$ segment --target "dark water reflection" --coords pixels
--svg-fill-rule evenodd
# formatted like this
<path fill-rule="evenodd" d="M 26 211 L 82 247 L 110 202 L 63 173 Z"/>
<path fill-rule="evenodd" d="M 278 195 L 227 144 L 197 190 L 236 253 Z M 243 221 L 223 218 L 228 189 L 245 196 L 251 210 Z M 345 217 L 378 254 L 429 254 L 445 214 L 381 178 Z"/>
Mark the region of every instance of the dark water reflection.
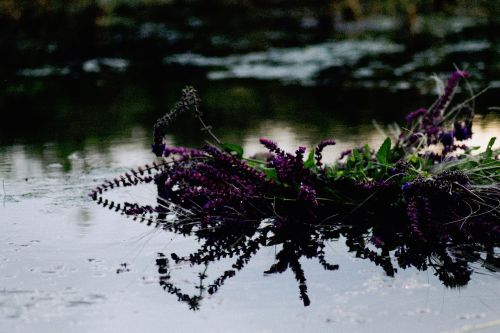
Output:
<path fill-rule="evenodd" d="M 236 276 L 249 262 L 256 253 L 264 247 L 275 248 L 275 262 L 263 274 L 280 274 L 291 270 L 298 285 L 298 295 L 305 307 L 312 303 L 308 293 L 307 277 L 301 263 L 305 259 L 312 259 L 326 271 L 335 271 L 339 269 L 338 264 L 328 262 L 325 258 L 326 243 L 344 240 L 348 249 L 355 257 L 365 259 L 380 267 L 388 277 L 395 277 L 398 271 L 413 267 L 423 271 L 430 270 L 445 286 L 455 288 L 467 285 L 473 272 L 473 267 L 480 271 L 496 273 L 500 270 L 499 253 L 493 246 L 486 243 L 463 244 L 449 244 L 433 242 L 423 243 L 404 235 L 403 231 L 398 232 L 398 220 L 403 221 L 406 217 L 385 207 L 367 218 L 357 214 L 349 220 L 354 224 L 331 226 L 332 225 L 314 226 L 309 224 L 274 227 L 272 219 L 259 222 L 245 221 L 226 221 L 226 224 L 203 230 L 194 225 L 186 226 L 177 226 L 153 219 L 148 224 L 157 222 L 157 227 L 169 232 L 188 233 L 193 232 L 200 241 L 198 250 L 180 257 L 176 252 L 167 256 L 163 253 L 159 253 L 156 262 L 160 276 L 159 283 L 164 290 L 177 297 L 178 301 L 186 303 L 191 310 L 199 310 L 205 295 L 213 295 L 221 288 L 227 280 Z M 195 267 L 200 267 L 199 282 L 193 284 L 198 291 L 194 294 L 184 293 L 175 283 L 175 270 L 171 269 L 170 260 L 176 265 L 185 262 Z M 209 264 L 231 257 L 233 264 L 213 280 L 206 273 Z M 390 220 L 393 227 L 389 230 L 383 225 Z M 334 279 L 333 273 L 327 279 Z M 160 221 L 166 221 L 160 216 Z"/>
<path fill-rule="evenodd" d="M 104 143 L 110 138 L 126 135 L 134 126 L 140 126 L 149 132 L 152 123 L 174 104 L 183 86 L 195 83 L 203 99 L 203 105 L 208 121 L 216 126 L 218 134 L 240 143 L 249 133 L 268 135 L 259 130 L 266 123 L 284 123 L 297 129 L 296 133 L 306 132 L 307 141 L 320 139 L 333 135 L 341 142 L 344 134 L 331 128 L 349 128 L 349 132 L 361 134 L 372 129 L 372 120 L 385 124 L 392 122 L 401 122 L 405 114 L 422 106 L 428 105 L 435 99 L 432 94 L 422 95 L 416 90 L 392 92 L 382 88 L 362 89 L 322 87 L 305 87 L 298 85 L 283 85 L 276 81 L 242 80 L 207 81 L 185 69 L 171 68 L 145 73 L 86 75 L 76 77 L 20 78 L 11 82 L 13 87 L 0 92 L 0 99 L 4 120 L 0 125 L 0 144 L 19 143 L 60 142 L 61 148 L 65 145 L 75 145 L 74 149 L 79 149 L 87 140 Z M 188 115 L 178 121 L 171 130 L 176 144 L 199 145 L 205 139 Z M 477 100 L 476 112 L 495 120 L 497 109 L 489 109 L 497 104 L 498 90 L 491 88 Z M 464 93 L 459 98 L 466 98 L 468 94 Z"/>

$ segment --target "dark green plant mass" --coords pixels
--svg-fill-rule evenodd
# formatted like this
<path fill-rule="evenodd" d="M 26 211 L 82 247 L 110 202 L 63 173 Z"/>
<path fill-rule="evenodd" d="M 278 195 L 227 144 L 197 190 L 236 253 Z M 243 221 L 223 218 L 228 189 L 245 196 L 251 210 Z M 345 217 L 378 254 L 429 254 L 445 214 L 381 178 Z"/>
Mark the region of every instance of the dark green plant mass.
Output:
<path fill-rule="evenodd" d="M 494 137 L 483 152 L 466 144 L 472 135 L 472 125 L 474 114 L 474 96 L 462 103 L 451 103 L 459 84 L 469 76 L 467 72 L 457 70 L 451 75 L 440 96 L 430 107 L 417 110 L 408 115 L 404 126 L 396 126 L 378 149 L 373 149 L 367 145 L 344 151 L 334 164 L 323 164 L 322 154 L 325 147 L 336 144 L 333 139 L 322 141 L 306 155 L 306 147 L 299 147 L 292 153 L 284 151 L 277 143 L 265 138 L 259 140 L 267 152 L 254 157 L 246 157 L 241 146 L 220 141 L 203 119 L 199 98 L 193 87 L 183 89 L 181 100 L 155 124 L 153 150 L 159 160 L 152 165 L 140 168 L 97 187 L 90 195 L 102 205 L 155 223 L 164 229 L 185 234 L 195 233 L 203 244 L 198 252 L 186 256 L 170 255 L 175 262 L 187 261 L 194 265 L 204 265 L 222 258 L 236 256 L 234 265 L 206 288 L 212 294 L 246 264 L 259 247 L 279 245 L 281 249 L 276 256 L 276 262 L 266 273 L 280 273 L 290 268 L 299 283 L 300 296 L 305 305 L 309 304 L 305 275 L 298 259 L 315 257 L 326 270 L 336 270 L 338 266 L 327 262 L 324 253 L 325 242 L 345 237 L 347 246 L 358 256 L 369 259 L 384 269 L 391 276 L 396 273 L 395 262 L 403 269 L 411 266 L 421 269 L 432 268 L 446 286 L 464 286 L 470 279 L 472 262 L 478 262 L 495 271 L 498 266 L 497 251 L 500 239 L 499 208 L 500 198 L 499 151 L 493 149 Z M 163 140 L 169 126 L 176 116 L 183 112 L 193 112 L 212 142 L 199 149 L 167 146 Z M 155 183 L 158 191 L 158 205 L 142 206 L 134 203 L 116 204 L 102 198 L 103 192 L 118 186 L 131 186 L 142 182 Z M 196 309 L 205 289 L 201 283 L 199 296 L 185 295 L 170 282 L 167 258 L 162 254 L 158 259 L 161 286 Z M 207 275 L 199 273 L 202 281 Z"/>

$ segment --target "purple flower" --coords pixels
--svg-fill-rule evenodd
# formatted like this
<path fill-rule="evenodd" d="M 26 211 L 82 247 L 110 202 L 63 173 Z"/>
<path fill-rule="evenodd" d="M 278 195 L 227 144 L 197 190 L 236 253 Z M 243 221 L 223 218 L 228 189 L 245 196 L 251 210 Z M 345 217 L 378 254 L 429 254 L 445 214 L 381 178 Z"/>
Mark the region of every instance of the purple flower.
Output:
<path fill-rule="evenodd" d="M 265 138 L 260 138 L 259 140 L 262 145 L 263 145 L 271 152 L 277 153 L 282 151 L 277 145 L 275 142 L 269 139 Z"/>
<path fill-rule="evenodd" d="M 454 135 L 453 131 L 448 132 L 442 133 L 441 133 L 439 137 L 440 141 L 445 147 L 450 146 L 452 146 L 454 142 Z"/>
<path fill-rule="evenodd" d="M 472 122 L 455 122 L 454 125 L 454 135 L 456 139 L 460 141 L 470 139 L 472 136 Z"/>
<path fill-rule="evenodd" d="M 454 94 L 459 82 L 461 78 L 467 78 L 471 75 L 465 71 L 458 70 L 453 72 L 449 78 L 443 94 L 429 111 L 427 115 L 434 118 L 441 116 L 443 112 L 449 104 Z"/>
<path fill-rule="evenodd" d="M 316 191 L 310 186 L 302 183 L 300 187 L 298 195 L 298 199 L 299 201 L 304 203 L 308 206 L 314 208 L 318 207 L 318 203 L 316 195 Z"/>
<path fill-rule="evenodd" d="M 390 175 L 394 175 L 398 174 L 403 175 L 411 168 L 411 164 L 408 162 L 402 159 L 400 159 L 396 164 L 396 165 L 388 170 Z"/>
<path fill-rule="evenodd" d="M 437 126 L 432 125 L 426 129 L 426 134 L 428 137 L 432 137 L 438 134 L 441 128 Z"/>
<path fill-rule="evenodd" d="M 334 145 L 337 143 L 332 139 L 327 139 L 322 141 L 317 145 L 317 146 L 315 150 L 315 156 L 316 164 L 319 168 L 322 164 L 322 161 L 321 163 L 322 157 L 322 152 L 325 147 L 330 145 Z"/>
<path fill-rule="evenodd" d="M 411 183 L 413 182 L 406 182 L 406 183 L 402 185 L 402 190 L 405 194 L 406 193 L 411 189 L 413 184 Z"/>
<path fill-rule="evenodd" d="M 350 155 L 352 153 L 352 149 L 348 149 L 343 151 L 342 151 L 339 157 L 339 160 L 341 160 L 346 156 Z"/>
<path fill-rule="evenodd" d="M 180 155 L 185 157 L 202 156 L 203 152 L 197 149 L 182 147 L 168 147 L 165 145 L 163 145 L 163 151 L 162 156 L 167 157 L 171 155 Z"/>
<path fill-rule="evenodd" d="M 181 98 L 172 109 L 168 112 L 162 117 L 157 120 L 154 126 L 153 144 L 152 149 L 154 154 L 160 157 L 163 152 L 163 140 L 169 126 L 176 117 L 181 113 L 186 112 L 192 109 L 200 116 L 199 106 L 200 100 L 197 92 L 193 87 L 187 86 L 182 90 L 182 94 Z"/>
<path fill-rule="evenodd" d="M 241 175 L 248 177 L 259 184 L 262 184 L 266 182 L 266 178 L 265 174 L 249 166 L 247 163 L 228 153 L 221 151 L 215 147 L 207 145 L 202 149 L 213 157 L 217 163 L 230 168 L 235 172 Z"/>
<path fill-rule="evenodd" d="M 283 183 L 293 183 L 296 178 L 297 178 L 294 173 L 295 161 L 294 159 L 289 158 L 289 156 L 283 155 L 279 154 L 281 155 L 277 155 L 270 161 L 269 166 L 272 167 L 276 170 L 279 180 Z"/>
<path fill-rule="evenodd" d="M 295 153 L 296 153 L 296 159 L 298 163 L 302 163 L 303 161 L 304 156 L 306 149 L 306 148 L 301 146 L 301 147 L 298 148 Z"/>
<path fill-rule="evenodd" d="M 295 183 L 299 183 L 309 176 L 310 176 L 310 171 L 304 168 L 303 159 L 305 151 L 305 147 L 299 147 L 296 151 L 295 156 L 279 148 L 275 142 L 265 138 L 261 138 L 260 142 L 271 152 L 275 155 L 269 160 L 268 166 L 275 169 L 279 180 L 283 183 L 287 183 L 291 184 Z"/>
<path fill-rule="evenodd" d="M 425 108 L 421 108 L 408 114 L 405 118 L 406 122 L 410 123 L 414 120 L 423 115 L 429 111 Z"/>

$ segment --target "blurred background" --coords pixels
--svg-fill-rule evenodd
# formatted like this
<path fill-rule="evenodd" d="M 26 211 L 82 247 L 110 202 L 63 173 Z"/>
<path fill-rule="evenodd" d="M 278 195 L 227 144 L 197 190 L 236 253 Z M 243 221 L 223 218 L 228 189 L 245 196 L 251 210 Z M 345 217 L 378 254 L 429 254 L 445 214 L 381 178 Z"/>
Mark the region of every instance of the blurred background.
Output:
<path fill-rule="evenodd" d="M 385 124 L 403 119 L 406 113 L 431 103 L 436 96 L 434 73 L 443 80 L 457 67 L 472 72 L 471 85 L 475 92 L 490 86 L 477 102 L 476 139 L 480 144 L 499 131 L 498 96 L 500 89 L 500 1 L 424 0 L 417 1 L 401 0 L 370 1 L 352 0 L 100 0 L 87 1 L 43 0 L 0 0 L 0 153 L 24 152 L 32 159 L 47 159 L 71 167 L 71 156 L 84 155 L 86 150 L 101 151 L 104 157 L 111 147 L 134 140 L 141 143 L 140 149 L 149 150 L 152 123 L 170 108 L 179 96 L 182 86 L 193 85 L 200 91 L 207 120 L 224 140 L 243 144 L 249 153 L 259 150 L 257 137 L 268 136 L 293 149 L 299 144 L 311 145 L 323 138 L 334 137 L 339 141 L 338 150 L 354 145 L 377 142 L 381 137 L 372 124 L 372 120 Z M 197 123 L 185 115 L 173 127 L 170 139 L 173 144 L 200 145 L 204 139 Z"/>

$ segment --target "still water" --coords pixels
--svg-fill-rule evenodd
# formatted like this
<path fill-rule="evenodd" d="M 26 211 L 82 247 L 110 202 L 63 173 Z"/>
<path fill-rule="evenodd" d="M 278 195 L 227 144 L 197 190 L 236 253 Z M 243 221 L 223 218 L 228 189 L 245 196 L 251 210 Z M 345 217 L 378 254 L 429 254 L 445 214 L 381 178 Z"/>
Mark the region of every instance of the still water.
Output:
<path fill-rule="evenodd" d="M 154 159 L 150 151 L 152 123 L 173 105 L 185 84 L 195 85 L 200 92 L 207 120 L 224 141 L 241 144 L 248 156 L 261 151 L 258 137 L 270 137 L 292 152 L 299 145 L 310 147 L 325 138 L 335 138 L 338 143 L 324 154 L 327 161 L 334 161 L 343 149 L 369 144 L 376 147 L 385 137 L 374 125 L 374 120 L 382 129 L 419 107 L 429 105 L 435 96 L 434 81 L 428 77 L 437 72 L 444 80 L 454 65 L 467 67 L 474 75 L 471 84 L 476 92 L 490 84 L 490 89 L 477 99 L 473 145 L 485 146 L 490 137 L 500 135 L 498 108 L 499 43 L 497 34 L 485 33 L 483 23 L 460 17 L 445 21 L 435 21 L 433 40 L 446 40 L 429 48 L 405 43 L 393 36 L 397 28 L 389 18 L 362 22 L 355 26 L 337 26 L 339 33 L 371 30 L 370 38 L 313 39 L 300 43 L 276 43 L 277 47 L 258 47 L 243 39 L 229 43 L 234 48 L 225 50 L 227 39 L 211 35 L 209 45 L 223 45 L 221 53 L 202 46 L 179 47 L 148 62 L 134 53 L 128 56 L 94 55 L 72 63 L 23 63 L 2 82 L 0 97 L 0 244 L 0 332 L 119 332 L 168 331 L 309 332 L 467 332 L 472 331 L 497 332 L 500 325 L 500 276 L 490 268 L 475 263 L 472 278 L 467 286 L 456 289 L 446 288 L 431 270 L 399 269 L 394 278 L 386 275 L 382 268 L 349 252 L 344 238 L 326 242 L 325 259 L 339 266 L 338 270 L 326 271 L 313 259 L 300 258 L 311 303 L 307 308 L 299 298 L 299 286 L 290 269 L 280 274 L 264 274 L 274 262 L 279 246 L 267 246 L 259 250 L 246 266 L 212 295 L 205 294 L 198 311 L 194 311 L 160 286 L 162 272 L 156 261 L 159 253 L 187 255 L 200 246 L 195 236 L 184 236 L 143 224 L 98 206 L 86 196 L 95 185 Z M 174 145 L 199 146 L 206 140 L 193 119 L 186 114 L 175 123 L 167 140 Z M 199 276 L 206 268 L 170 262 L 170 280 L 186 293 L 198 295 Z M 134 37 L 174 42 L 190 35 L 156 23 L 143 23 Z M 155 186 L 140 186 L 108 194 L 115 200 L 155 204 Z M 213 281 L 234 263 L 229 257 L 208 265 L 205 274 Z M 275 40 L 287 40 L 278 34 Z M 468 96 L 464 89 L 459 97 Z"/>
<path fill-rule="evenodd" d="M 197 249 L 196 238 L 171 233 L 137 222 L 98 206 L 87 197 L 89 190 L 98 183 L 151 160 L 149 131 L 136 125 L 110 138 L 89 139 L 83 142 L 71 143 L 53 141 L 5 145 L 0 148 L 0 173 L 2 177 L 0 276 L 0 311 L 2 332 L 63 331 L 69 328 L 74 332 L 107 331 L 159 331 L 165 329 L 186 333 L 199 329 L 211 331 L 273 332 L 290 331 L 396 331 L 419 332 L 430 328 L 434 331 L 465 331 L 466 327 L 492 326 L 489 331 L 496 332 L 500 310 L 500 278 L 478 264 L 469 284 L 461 289 L 446 288 L 430 271 L 420 272 L 413 268 L 402 270 L 394 277 L 388 277 L 382 269 L 349 253 L 343 239 L 326 243 L 325 258 L 340 266 L 337 271 L 325 271 L 315 260 L 301 259 L 312 305 L 305 308 L 299 298 L 298 285 L 291 272 L 264 276 L 264 272 L 275 262 L 276 247 L 264 247 L 252 258 L 247 266 L 231 279 L 215 294 L 204 298 L 198 311 L 194 312 L 162 289 L 156 259 L 159 253 L 169 254 L 173 252 L 186 255 Z M 253 127 L 240 130 L 236 140 L 243 144 L 248 154 L 258 151 L 257 140 L 260 135 L 274 138 L 291 149 L 299 144 L 312 144 L 323 131 L 338 139 L 340 144 L 330 151 L 327 158 L 332 161 L 342 148 L 368 142 L 376 144 L 384 138 L 368 123 L 348 126 L 341 123 L 327 124 L 324 128 L 283 119 L 260 119 Z M 171 280 L 188 293 L 197 294 L 198 274 L 203 267 L 171 263 Z M 155 203 L 155 187 L 142 186 L 109 194 L 115 200 Z M 477 144 L 482 144 L 500 128 L 498 117 L 482 116 L 475 126 Z M 234 262 L 229 258 L 207 265 L 208 280 L 216 278 Z M 232 130 L 225 137 L 233 137 Z"/>

